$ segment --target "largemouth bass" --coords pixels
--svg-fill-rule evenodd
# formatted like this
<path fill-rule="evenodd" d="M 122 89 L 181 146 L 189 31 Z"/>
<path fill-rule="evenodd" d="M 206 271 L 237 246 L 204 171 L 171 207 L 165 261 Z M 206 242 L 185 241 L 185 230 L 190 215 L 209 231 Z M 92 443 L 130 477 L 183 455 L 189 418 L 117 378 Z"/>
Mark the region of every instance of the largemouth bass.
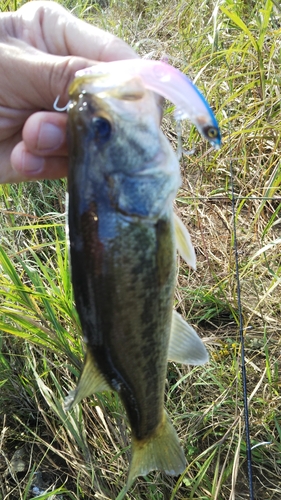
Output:
<path fill-rule="evenodd" d="M 69 201 L 69 230 L 72 277 L 76 303 L 86 344 L 86 354 L 84 366 L 77 388 L 66 399 L 65 407 L 69 409 L 83 398 L 99 391 L 113 390 L 118 392 L 126 410 L 132 434 L 132 456 L 127 483 L 127 490 L 136 477 L 157 469 L 162 470 L 171 475 L 180 475 L 186 467 L 186 460 L 175 430 L 164 408 L 164 390 L 168 359 L 188 364 L 204 364 L 208 359 L 207 351 L 194 330 L 173 309 L 176 269 L 176 246 L 190 265 L 195 266 L 195 254 L 187 231 L 180 220 L 173 215 L 173 201 L 181 183 L 179 164 L 173 149 L 160 129 L 161 109 L 158 99 L 142 75 L 134 73 L 115 80 L 111 70 L 94 70 L 98 73 L 79 72 L 70 89 L 69 127 L 70 160 L 68 181 Z M 212 129 L 210 141 L 215 141 Z"/>

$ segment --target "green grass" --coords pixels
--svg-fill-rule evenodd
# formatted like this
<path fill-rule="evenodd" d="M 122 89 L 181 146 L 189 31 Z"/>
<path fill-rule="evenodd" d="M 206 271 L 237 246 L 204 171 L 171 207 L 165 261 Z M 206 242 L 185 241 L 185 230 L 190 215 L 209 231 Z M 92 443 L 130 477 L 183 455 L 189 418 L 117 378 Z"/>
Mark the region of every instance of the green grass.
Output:
<path fill-rule="evenodd" d="M 241 357 L 238 327 L 237 282 L 235 272 L 230 166 L 234 173 L 235 211 L 244 326 L 251 440 L 252 445 L 268 442 L 252 450 L 255 498 L 280 500 L 281 449 L 280 316 L 280 229 L 281 183 L 280 60 L 281 13 L 278 2 L 265 1 L 151 1 L 115 0 L 97 3 L 66 0 L 63 4 L 85 19 L 123 38 L 143 55 L 152 52 L 154 59 L 168 53 L 171 62 L 194 79 L 215 110 L 223 132 L 223 148 L 213 152 L 190 124 L 183 124 L 183 147 L 188 150 L 195 147 L 195 154 L 181 158 L 183 185 L 178 194 L 177 209 L 190 231 L 197 252 L 198 270 L 191 273 L 180 260 L 175 306 L 196 328 L 208 346 L 211 360 L 207 366 L 191 368 L 170 363 L 167 378 L 166 406 L 176 426 L 188 460 L 187 470 L 177 481 L 156 472 L 138 480 L 127 496 L 131 499 L 238 500 L 247 498 L 248 491 L 242 384 L 240 368 Z M 128 429 L 124 410 L 116 394 L 103 394 L 86 400 L 67 415 L 62 408 L 63 398 L 75 385 L 83 360 L 83 346 L 78 317 L 74 307 L 65 237 L 65 181 L 47 182 L 0 186 L 1 249 L 0 254 L 0 499 L 18 500 L 34 498 L 79 499 L 116 499 L 125 483 L 130 451 Z M 166 107 L 163 124 L 164 132 L 177 147 L 171 107 Z M 48 492 L 40 496 L 34 492 L 36 473 L 41 473 Z M 5 1 L 1 9 L 13 10 L 26 2 Z"/>

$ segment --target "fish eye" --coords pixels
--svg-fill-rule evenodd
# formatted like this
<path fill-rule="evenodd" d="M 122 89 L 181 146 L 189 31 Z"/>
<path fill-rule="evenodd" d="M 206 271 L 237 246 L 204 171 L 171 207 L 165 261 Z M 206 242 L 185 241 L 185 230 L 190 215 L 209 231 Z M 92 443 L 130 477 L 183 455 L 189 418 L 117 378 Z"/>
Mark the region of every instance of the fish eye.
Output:
<path fill-rule="evenodd" d="M 92 120 L 91 124 L 91 128 L 93 135 L 94 140 L 95 140 L 101 143 L 105 142 L 110 139 L 111 131 L 111 123 L 106 118 L 100 117 L 94 117 Z"/>
<path fill-rule="evenodd" d="M 218 130 L 216 127 L 210 126 L 206 126 L 208 127 L 204 127 L 204 132 L 207 138 L 210 139 L 216 139 L 218 136 L 219 135 Z"/>

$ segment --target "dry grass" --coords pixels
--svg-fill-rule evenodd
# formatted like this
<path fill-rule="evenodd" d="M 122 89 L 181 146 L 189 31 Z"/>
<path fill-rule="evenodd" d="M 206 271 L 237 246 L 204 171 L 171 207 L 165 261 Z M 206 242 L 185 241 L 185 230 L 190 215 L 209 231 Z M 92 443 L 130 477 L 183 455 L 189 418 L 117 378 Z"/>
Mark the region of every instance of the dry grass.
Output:
<path fill-rule="evenodd" d="M 128 495 L 130 499 L 185 499 L 240 500 L 249 498 L 241 372 L 241 354 L 235 261 L 234 219 L 236 223 L 247 376 L 251 443 L 258 446 L 252 450 L 255 499 L 280 500 L 281 447 L 280 322 L 280 179 L 281 130 L 280 119 L 280 11 L 270 1 L 246 2 L 241 1 L 201 2 L 168 1 L 140 2 L 115 0 L 98 4 L 66 2 L 77 14 L 125 39 L 143 55 L 150 53 L 155 59 L 167 53 L 171 62 L 194 78 L 214 108 L 222 128 L 224 145 L 219 152 L 213 152 L 188 123 L 183 126 L 184 149 L 195 148 L 195 153 L 181 160 L 183 184 L 177 199 L 177 209 L 190 231 L 198 258 L 198 270 L 190 273 L 180 261 L 175 305 L 196 328 L 207 343 L 211 356 L 211 362 L 205 367 L 189 368 L 171 364 L 168 370 L 166 404 L 184 445 L 188 462 L 187 470 L 177 481 L 157 473 L 138 480 Z M 73 305 L 63 227 L 65 183 L 44 183 L 40 184 L 2 187 L 1 213 L 2 235 L 1 274 L 0 357 L 0 418 L 2 429 L 0 440 L 0 498 L 12 500 L 36 498 L 36 484 L 50 492 L 39 498 L 74 499 L 115 499 L 125 483 L 129 457 L 127 425 L 122 406 L 116 395 L 106 394 L 85 401 L 70 414 L 65 415 L 62 405 L 63 397 L 74 384 L 81 365 L 82 351 L 77 315 Z M 170 140 L 177 146 L 171 110 L 167 107 L 163 127 Z M 232 208 L 232 182 L 235 195 L 235 212 Z"/>

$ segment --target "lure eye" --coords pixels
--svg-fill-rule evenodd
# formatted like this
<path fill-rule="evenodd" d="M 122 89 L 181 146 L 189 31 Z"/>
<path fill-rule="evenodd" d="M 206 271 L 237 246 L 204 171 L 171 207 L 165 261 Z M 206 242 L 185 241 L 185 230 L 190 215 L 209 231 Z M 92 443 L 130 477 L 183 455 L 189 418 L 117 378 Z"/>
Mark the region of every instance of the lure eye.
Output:
<path fill-rule="evenodd" d="M 111 123 L 106 119 L 102 117 L 94 117 L 91 124 L 91 128 L 93 135 L 93 139 L 99 143 L 103 143 L 109 140 L 111 135 Z"/>
<path fill-rule="evenodd" d="M 217 138 L 219 136 L 219 132 L 217 128 L 212 126 L 209 126 L 204 128 L 204 133 L 207 138 L 212 140 Z"/>

